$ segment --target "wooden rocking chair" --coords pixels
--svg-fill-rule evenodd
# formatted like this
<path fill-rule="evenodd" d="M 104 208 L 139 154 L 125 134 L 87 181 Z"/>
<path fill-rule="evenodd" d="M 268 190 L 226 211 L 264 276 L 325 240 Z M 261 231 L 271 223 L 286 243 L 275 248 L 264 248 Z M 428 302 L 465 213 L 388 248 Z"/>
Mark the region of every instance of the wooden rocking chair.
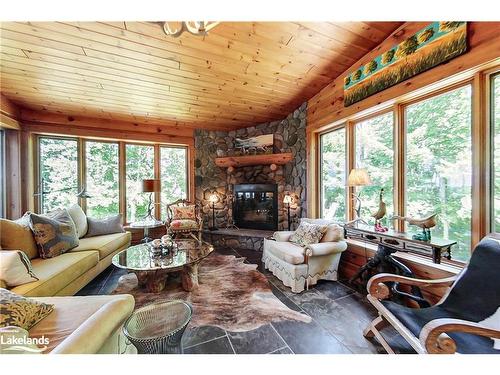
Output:
<path fill-rule="evenodd" d="M 174 238 L 179 236 L 190 237 L 202 242 L 202 229 L 203 221 L 201 215 L 200 208 L 198 204 L 185 199 L 180 199 L 167 205 L 167 219 L 166 223 L 167 233 Z"/>
<path fill-rule="evenodd" d="M 436 280 L 423 280 L 390 274 L 377 274 L 368 281 L 368 299 L 378 311 L 380 315 L 364 330 L 364 336 L 368 338 L 376 337 L 387 352 L 393 354 L 394 352 L 379 331 L 388 325 L 392 325 L 413 348 L 418 353 L 429 353 L 500 354 L 500 241 L 487 237 L 480 242 L 473 253 L 469 263 L 458 276 Z M 384 282 L 397 282 L 408 285 L 422 287 L 455 282 L 438 304 L 425 308 L 410 308 L 386 300 L 390 295 L 390 290 Z"/>

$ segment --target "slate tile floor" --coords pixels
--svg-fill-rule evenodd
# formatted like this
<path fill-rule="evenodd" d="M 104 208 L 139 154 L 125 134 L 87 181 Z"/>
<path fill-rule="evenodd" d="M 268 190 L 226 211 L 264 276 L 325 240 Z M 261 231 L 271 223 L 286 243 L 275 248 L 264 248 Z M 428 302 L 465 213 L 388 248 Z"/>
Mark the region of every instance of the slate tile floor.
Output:
<path fill-rule="evenodd" d="M 207 326 L 187 329 L 182 340 L 185 353 L 192 354 L 340 354 L 365 353 L 386 353 L 376 340 L 366 340 L 362 335 L 363 330 L 376 315 L 376 311 L 361 294 L 341 282 L 321 281 L 309 290 L 295 295 L 273 275 L 264 269 L 260 261 L 261 253 L 253 250 L 230 249 L 226 248 L 216 250 L 221 254 L 245 257 L 247 263 L 258 264 L 258 270 L 268 278 L 274 295 L 292 310 L 299 311 L 312 317 L 312 323 L 289 321 L 272 322 L 248 332 L 230 332 L 217 327 Z M 116 287 L 119 277 L 127 272 L 110 266 L 77 294 L 82 295 L 109 294 Z M 385 329 L 384 336 L 399 353 L 412 353 L 414 352 L 395 330 Z"/>

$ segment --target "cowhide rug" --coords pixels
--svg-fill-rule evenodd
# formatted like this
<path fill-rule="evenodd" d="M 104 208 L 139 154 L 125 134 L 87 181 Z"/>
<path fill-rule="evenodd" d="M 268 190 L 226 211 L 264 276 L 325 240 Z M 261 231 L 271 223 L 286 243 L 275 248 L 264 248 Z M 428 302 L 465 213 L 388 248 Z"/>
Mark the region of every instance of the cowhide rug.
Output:
<path fill-rule="evenodd" d="M 233 256 L 225 256 L 214 253 L 201 262 L 199 269 L 199 286 L 191 292 L 186 292 L 181 287 L 179 277 L 174 274 L 170 275 L 165 289 L 158 293 L 148 293 L 138 288 L 137 277 L 132 273 L 122 276 L 117 287 L 111 294 L 132 294 L 136 302 L 136 308 L 161 299 L 181 299 L 189 302 L 193 307 L 193 316 L 190 325 L 194 327 L 209 325 L 235 332 L 252 330 L 273 321 L 292 320 L 310 323 L 311 317 L 292 310 L 285 305 L 272 293 L 269 282 L 264 275 L 256 270 L 256 265 L 244 263 L 245 258 L 237 258 Z"/>

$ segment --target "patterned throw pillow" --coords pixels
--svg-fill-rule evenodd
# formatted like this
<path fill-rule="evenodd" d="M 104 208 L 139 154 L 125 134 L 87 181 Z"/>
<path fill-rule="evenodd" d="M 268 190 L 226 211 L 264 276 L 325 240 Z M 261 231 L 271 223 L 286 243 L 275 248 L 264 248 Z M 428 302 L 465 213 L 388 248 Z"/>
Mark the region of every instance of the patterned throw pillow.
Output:
<path fill-rule="evenodd" d="M 309 224 L 305 222 L 301 222 L 298 228 L 290 238 L 290 242 L 295 243 L 300 246 L 306 246 L 311 244 L 318 243 L 327 229 L 327 225 Z"/>
<path fill-rule="evenodd" d="M 11 250 L 9 251 L 0 251 L 0 279 L 3 280 L 8 287 L 13 287 L 40 280 L 34 274 L 31 263 L 27 255 L 23 251 L 17 250 Z"/>
<path fill-rule="evenodd" d="M 195 207 L 194 205 L 191 205 L 187 206 L 173 206 L 172 209 L 173 216 L 173 220 L 180 220 L 185 219 L 196 220 Z"/>
<path fill-rule="evenodd" d="M 28 330 L 51 313 L 54 307 L 53 305 L 42 303 L 26 297 L 20 296 L 5 289 L 0 289 L 0 327 L 15 326 Z"/>
<path fill-rule="evenodd" d="M 38 249 L 41 258 L 52 258 L 62 254 L 78 246 L 79 241 L 74 222 L 66 210 L 59 210 L 46 216 L 31 213 L 30 218 L 30 227 L 34 234 Z"/>

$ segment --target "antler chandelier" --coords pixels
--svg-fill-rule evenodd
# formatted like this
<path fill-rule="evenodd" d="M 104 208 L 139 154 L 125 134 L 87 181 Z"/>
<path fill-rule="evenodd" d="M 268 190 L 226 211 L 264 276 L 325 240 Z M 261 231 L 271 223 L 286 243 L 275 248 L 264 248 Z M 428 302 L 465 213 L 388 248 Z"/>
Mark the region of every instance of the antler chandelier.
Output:
<path fill-rule="evenodd" d="M 184 31 L 186 31 L 194 35 L 203 36 L 207 35 L 209 31 L 219 24 L 219 22 L 211 21 L 182 21 L 180 27 L 181 28 L 172 29 L 169 22 L 163 22 L 163 29 L 166 35 L 171 36 L 175 38 L 179 37 Z"/>

